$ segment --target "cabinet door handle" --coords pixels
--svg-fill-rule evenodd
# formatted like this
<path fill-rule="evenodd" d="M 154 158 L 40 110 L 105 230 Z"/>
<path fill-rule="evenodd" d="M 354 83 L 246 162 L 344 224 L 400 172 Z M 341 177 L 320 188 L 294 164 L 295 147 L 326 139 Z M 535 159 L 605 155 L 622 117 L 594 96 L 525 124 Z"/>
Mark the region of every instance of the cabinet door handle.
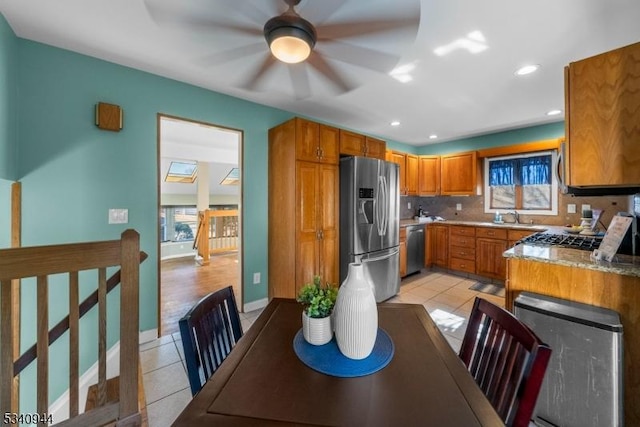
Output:
<path fill-rule="evenodd" d="M 319 149 L 320 153 L 320 159 L 323 159 L 324 157 L 324 153 L 323 148 L 321 148 Z"/>

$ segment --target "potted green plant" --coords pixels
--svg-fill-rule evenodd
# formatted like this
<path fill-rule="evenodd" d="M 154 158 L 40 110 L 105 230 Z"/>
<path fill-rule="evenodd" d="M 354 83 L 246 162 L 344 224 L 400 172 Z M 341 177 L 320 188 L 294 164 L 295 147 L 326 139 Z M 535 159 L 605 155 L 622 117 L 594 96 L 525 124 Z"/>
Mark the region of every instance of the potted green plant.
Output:
<path fill-rule="evenodd" d="M 333 328 L 331 315 L 337 298 L 338 291 L 336 287 L 327 282 L 323 287 L 322 281 L 320 276 L 315 276 L 313 283 L 305 284 L 298 294 L 297 301 L 303 305 L 302 319 L 303 329 L 303 335 L 306 341 L 314 345 L 322 345 L 327 343 L 333 338 Z"/>

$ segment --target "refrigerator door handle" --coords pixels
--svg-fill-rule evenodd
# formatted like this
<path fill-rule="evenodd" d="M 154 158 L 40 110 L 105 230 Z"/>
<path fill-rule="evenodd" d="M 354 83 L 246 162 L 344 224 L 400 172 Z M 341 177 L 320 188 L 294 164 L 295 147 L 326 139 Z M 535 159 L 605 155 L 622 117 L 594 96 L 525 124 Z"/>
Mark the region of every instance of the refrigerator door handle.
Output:
<path fill-rule="evenodd" d="M 384 219 L 383 212 L 381 215 L 381 209 L 384 204 L 384 187 L 383 178 L 379 176 L 378 179 L 378 190 L 375 199 L 376 207 L 375 205 L 376 219 L 376 224 L 378 235 L 382 236 L 384 231 L 382 227 Z"/>
<path fill-rule="evenodd" d="M 399 248 L 394 248 L 391 250 L 386 254 L 382 256 L 371 258 L 362 258 L 360 262 L 362 263 L 375 262 L 383 260 L 389 258 L 393 256 L 399 252 Z"/>
<path fill-rule="evenodd" d="M 379 228 L 379 235 L 382 236 L 386 235 L 387 229 L 388 219 L 387 215 L 388 199 L 388 192 L 386 180 L 386 177 L 380 176 L 379 178 L 381 193 L 382 202 L 380 207 L 381 217 L 381 222 Z"/>

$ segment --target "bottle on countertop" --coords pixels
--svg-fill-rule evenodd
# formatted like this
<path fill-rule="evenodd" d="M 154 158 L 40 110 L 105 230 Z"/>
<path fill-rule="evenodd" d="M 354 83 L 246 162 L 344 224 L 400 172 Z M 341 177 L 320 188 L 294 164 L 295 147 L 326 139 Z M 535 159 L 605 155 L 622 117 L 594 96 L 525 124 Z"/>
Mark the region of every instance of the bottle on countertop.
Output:
<path fill-rule="evenodd" d="M 419 217 L 423 217 L 424 215 L 424 210 L 422 209 L 422 205 L 419 205 L 417 215 Z"/>

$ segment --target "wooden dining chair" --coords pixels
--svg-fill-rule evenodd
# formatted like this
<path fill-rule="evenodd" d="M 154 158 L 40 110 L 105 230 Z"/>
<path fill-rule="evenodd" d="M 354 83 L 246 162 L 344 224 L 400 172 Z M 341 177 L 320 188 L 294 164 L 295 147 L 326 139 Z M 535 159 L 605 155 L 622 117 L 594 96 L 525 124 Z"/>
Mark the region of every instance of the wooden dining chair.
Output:
<path fill-rule="evenodd" d="M 179 321 L 179 326 L 183 344 L 185 360 L 192 394 L 194 396 L 199 392 L 205 382 L 214 373 L 231 351 L 243 334 L 242 328 L 232 286 L 223 289 L 210 293 L 193 306 Z"/>
<path fill-rule="evenodd" d="M 481 298 L 476 298 L 462 344 L 459 356 L 507 426 L 521 427 L 529 425 L 551 353 L 550 347 L 545 344 L 524 324 L 508 311 Z"/>

